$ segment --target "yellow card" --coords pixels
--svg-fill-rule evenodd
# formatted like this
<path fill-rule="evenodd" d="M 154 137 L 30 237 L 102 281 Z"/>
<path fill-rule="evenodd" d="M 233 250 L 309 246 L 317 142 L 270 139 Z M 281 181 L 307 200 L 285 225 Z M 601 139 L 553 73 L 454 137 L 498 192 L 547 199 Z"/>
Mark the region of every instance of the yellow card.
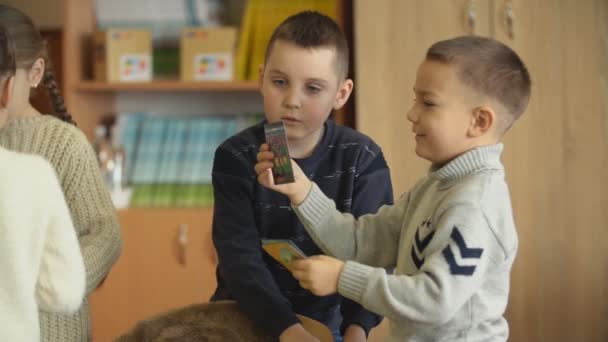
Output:
<path fill-rule="evenodd" d="M 288 269 L 291 269 L 291 262 L 297 259 L 306 258 L 306 256 L 292 241 L 288 240 L 262 240 L 262 246 L 265 251 L 281 264 Z"/>

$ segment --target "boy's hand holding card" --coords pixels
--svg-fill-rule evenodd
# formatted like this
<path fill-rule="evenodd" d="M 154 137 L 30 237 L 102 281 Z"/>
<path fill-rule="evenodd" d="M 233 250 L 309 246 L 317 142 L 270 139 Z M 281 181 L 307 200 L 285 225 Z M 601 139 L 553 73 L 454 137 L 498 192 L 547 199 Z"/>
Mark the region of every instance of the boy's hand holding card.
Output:
<path fill-rule="evenodd" d="M 291 271 L 291 264 L 294 260 L 306 258 L 306 256 L 292 241 L 288 240 L 262 240 L 262 248 L 271 256 L 285 267 Z"/>
<path fill-rule="evenodd" d="M 338 259 L 324 255 L 316 255 L 302 260 L 298 260 L 292 263 L 290 271 L 294 277 L 298 280 L 301 287 L 310 291 L 314 294 L 320 296 L 325 296 L 337 292 L 338 282 L 345 263 Z"/>
<path fill-rule="evenodd" d="M 266 139 L 266 143 L 261 144 L 256 158 L 257 162 L 254 168 L 258 178 L 258 182 L 268 188 L 288 196 L 292 204 L 299 205 L 306 197 L 312 187 L 312 183 L 295 161 L 292 161 L 287 144 L 287 140 L 283 121 L 264 125 Z"/>

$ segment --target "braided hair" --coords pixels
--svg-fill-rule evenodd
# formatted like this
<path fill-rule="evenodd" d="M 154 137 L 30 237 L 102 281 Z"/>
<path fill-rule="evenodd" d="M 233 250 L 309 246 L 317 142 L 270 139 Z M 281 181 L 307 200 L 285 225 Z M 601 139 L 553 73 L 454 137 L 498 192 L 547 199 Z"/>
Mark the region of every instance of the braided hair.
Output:
<path fill-rule="evenodd" d="M 47 43 L 42 36 L 30 18 L 20 11 L 11 6 L 0 4 L 0 22 L 4 27 L 13 43 L 16 68 L 29 70 L 39 58 L 43 59 L 46 67 L 42 82 L 47 89 L 55 112 L 53 115 L 61 120 L 76 125 L 72 117 L 68 112 L 61 95 L 53 73 L 50 69 L 50 65 L 47 48 Z"/>
<path fill-rule="evenodd" d="M 74 125 L 76 124 L 72 117 L 68 112 L 61 94 L 53 72 L 48 68 L 46 68 L 44 74 L 42 82 L 43 84 L 48 90 L 56 116 L 65 121 Z"/>

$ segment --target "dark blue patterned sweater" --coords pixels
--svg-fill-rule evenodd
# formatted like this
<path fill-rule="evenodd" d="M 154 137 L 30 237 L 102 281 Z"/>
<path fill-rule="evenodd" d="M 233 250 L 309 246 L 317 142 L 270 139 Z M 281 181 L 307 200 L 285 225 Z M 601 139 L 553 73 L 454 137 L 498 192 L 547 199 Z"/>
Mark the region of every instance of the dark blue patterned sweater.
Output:
<path fill-rule="evenodd" d="M 212 178 L 214 189 L 213 241 L 218 254 L 217 281 L 219 285 L 211 300 L 236 299 L 247 315 L 259 323 L 267 331 L 278 337 L 287 328 L 297 322 L 296 313 L 319 320 L 334 330 L 356 324 L 362 326 L 366 332 L 379 323 L 380 318 L 364 309 L 360 305 L 338 295 L 319 297 L 300 287 L 289 271 L 265 253 L 261 247 L 261 239 L 290 239 L 307 255 L 322 254 L 295 215 L 286 196 L 268 189 L 258 183 L 254 168 L 259 147 L 264 141 L 263 121 L 227 139 L 215 152 Z M 376 211 L 381 205 L 392 203 L 393 197 L 389 170 L 380 148 L 368 137 L 356 131 L 328 120 L 325 124 L 324 136 L 309 158 L 295 160 L 303 170 L 320 188 L 326 195 L 335 201 L 339 211 L 351 213 L 356 216 Z"/>

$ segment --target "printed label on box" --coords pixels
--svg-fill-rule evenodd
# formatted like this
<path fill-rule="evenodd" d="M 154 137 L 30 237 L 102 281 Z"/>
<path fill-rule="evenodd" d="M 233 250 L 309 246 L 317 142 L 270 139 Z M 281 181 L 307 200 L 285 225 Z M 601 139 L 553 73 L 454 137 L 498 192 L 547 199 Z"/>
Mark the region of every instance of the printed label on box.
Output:
<path fill-rule="evenodd" d="M 197 54 L 194 58 L 194 80 L 232 80 L 232 54 L 228 53 L 206 53 L 204 54 Z"/>
<path fill-rule="evenodd" d="M 120 60 L 119 70 L 120 74 L 119 79 L 122 81 L 147 81 L 151 80 L 152 76 L 151 69 L 151 60 L 150 55 L 144 54 L 129 54 L 125 55 L 121 55 Z"/>

